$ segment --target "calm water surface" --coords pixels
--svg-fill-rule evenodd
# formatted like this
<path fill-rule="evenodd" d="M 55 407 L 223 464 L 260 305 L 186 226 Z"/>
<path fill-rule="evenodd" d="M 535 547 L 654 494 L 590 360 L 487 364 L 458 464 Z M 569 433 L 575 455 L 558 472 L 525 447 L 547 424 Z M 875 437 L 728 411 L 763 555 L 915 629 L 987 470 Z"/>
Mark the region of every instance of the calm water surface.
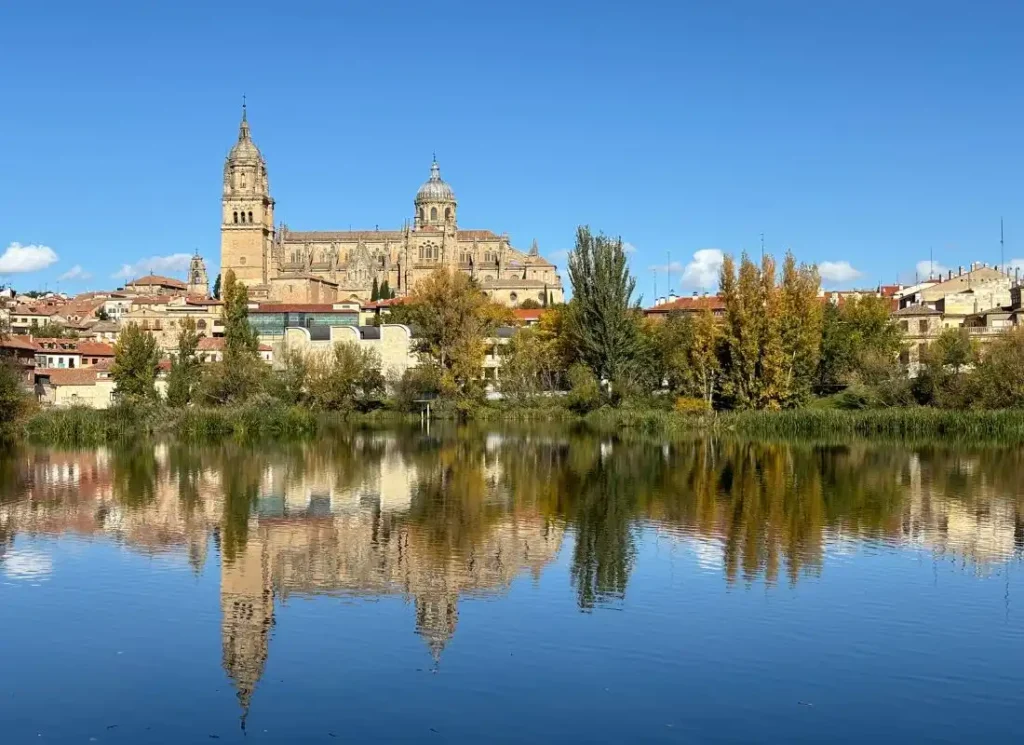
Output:
<path fill-rule="evenodd" d="M 785 444 L 708 440 L 668 445 L 538 430 L 350 433 L 306 444 L 184 446 L 163 444 L 82 451 L 25 448 L 0 458 L 0 743 L 370 742 L 989 743 L 1019 741 L 1024 697 L 1024 449 Z"/>

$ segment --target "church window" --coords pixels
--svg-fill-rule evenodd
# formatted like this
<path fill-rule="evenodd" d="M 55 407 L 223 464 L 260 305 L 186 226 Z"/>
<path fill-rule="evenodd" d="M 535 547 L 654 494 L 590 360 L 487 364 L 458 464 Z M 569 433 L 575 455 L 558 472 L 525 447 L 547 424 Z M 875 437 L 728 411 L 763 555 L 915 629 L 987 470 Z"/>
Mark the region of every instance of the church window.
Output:
<path fill-rule="evenodd" d="M 241 256 L 239 259 L 239 263 L 243 265 L 246 264 L 246 258 L 245 256 Z"/>
<path fill-rule="evenodd" d="M 199 319 L 196 325 L 198 330 L 205 330 L 207 327 L 207 323 L 205 319 Z"/>
<path fill-rule="evenodd" d="M 249 212 L 248 213 L 248 222 L 251 223 L 253 222 L 253 215 L 251 211 Z"/>
<path fill-rule="evenodd" d="M 517 302 L 518 298 L 518 296 L 516 292 L 511 292 L 509 296 L 511 302 Z"/>
<path fill-rule="evenodd" d="M 438 215 L 436 207 L 431 207 L 430 213 L 430 217 L 432 221 L 436 220 Z"/>
<path fill-rule="evenodd" d="M 244 171 L 240 173 L 240 187 L 245 189 L 246 185 L 246 175 Z"/>
<path fill-rule="evenodd" d="M 245 222 L 245 215 L 244 211 L 240 213 L 240 222 L 243 223 Z"/>
<path fill-rule="evenodd" d="M 445 220 L 447 221 L 451 219 L 451 209 L 449 208 L 445 208 Z"/>
<path fill-rule="evenodd" d="M 238 213 L 236 210 L 233 214 L 233 219 L 234 223 L 238 223 Z"/>

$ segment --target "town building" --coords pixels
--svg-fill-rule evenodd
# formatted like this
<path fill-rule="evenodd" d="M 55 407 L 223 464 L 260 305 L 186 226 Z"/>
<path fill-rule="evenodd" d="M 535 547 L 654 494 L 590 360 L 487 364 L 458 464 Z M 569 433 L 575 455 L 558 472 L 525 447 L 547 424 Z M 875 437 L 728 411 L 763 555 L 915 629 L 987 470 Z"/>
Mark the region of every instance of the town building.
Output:
<path fill-rule="evenodd" d="M 122 325 L 132 324 L 152 333 L 156 337 L 158 345 L 163 351 L 169 351 L 177 348 L 179 335 L 184 321 L 190 318 L 195 322 L 196 330 L 200 337 L 210 337 L 223 336 L 222 305 L 219 301 L 204 297 L 180 295 L 134 297 L 130 310 L 122 317 Z"/>
<path fill-rule="evenodd" d="M 106 365 L 101 366 L 70 369 L 37 368 L 35 372 L 35 389 L 40 404 L 57 407 L 81 406 L 98 409 L 107 409 L 113 404 L 116 385 Z"/>
<path fill-rule="evenodd" d="M 271 195 L 266 161 L 252 139 L 244 107 L 238 137 L 225 162 L 223 176 L 221 244 L 221 273 L 231 270 L 249 289 L 251 299 L 292 303 L 329 303 L 349 299 L 370 300 L 373 283 L 386 284 L 400 295 L 407 294 L 418 281 L 441 266 L 474 276 L 485 293 L 496 301 L 513 306 L 529 299 L 545 304 L 563 302 L 562 282 L 555 266 L 540 256 L 536 241 L 527 252 L 513 247 L 508 235 L 485 230 L 468 230 L 458 227 L 458 204 L 452 187 L 442 179 L 436 158 L 431 166 L 429 178 L 418 190 L 413 201 L 413 217 L 403 228 L 390 230 L 298 231 L 274 224 L 275 201 Z"/>
<path fill-rule="evenodd" d="M 36 362 L 37 368 L 71 369 L 94 366 L 112 361 L 114 357 L 114 348 L 109 344 L 86 339 L 87 340 L 60 338 L 37 338 L 33 340 L 36 351 Z"/>

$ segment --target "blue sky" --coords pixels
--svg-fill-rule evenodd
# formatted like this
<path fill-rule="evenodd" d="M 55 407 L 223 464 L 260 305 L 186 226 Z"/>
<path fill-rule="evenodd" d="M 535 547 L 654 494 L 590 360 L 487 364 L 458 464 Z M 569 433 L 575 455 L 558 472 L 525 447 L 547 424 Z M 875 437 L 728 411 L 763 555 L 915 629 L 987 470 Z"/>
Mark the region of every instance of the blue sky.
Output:
<path fill-rule="evenodd" d="M 1 277 L 21 288 L 56 286 L 59 276 L 81 269 L 59 286 L 70 291 L 117 284 L 114 273 L 152 267 L 176 274 L 176 255 L 199 250 L 215 267 L 219 251 L 219 204 L 223 159 L 235 138 L 242 94 L 247 96 L 253 135 L 267 160 L 279 218 L 295 229 L 393 228 L 411 215 L 413 194 L 428 172 L 432 151 L 459 198 L 461 227 L 507 231 L 521 248 L 534 239 L 561 268 L 578 223 L 620 235 L 637 250 L 630 256 L 646 300 L 653 295 L 652 265 L 679 262 L 672 285 L 687 292 L 708 285 L 717 251 L 758 253 L 761 232 L 768 250 L 815 262 L 848 262 L 860 275 L 833 268 L 834 286 L 867 285 L 913 278 L 915 265 L 933 253 L 939 266 L 999 261 L 999 218 L 1006 220 L 1006 258 L 1024 258 L 1024 159 L 1022 149 L 1024 4 L 1007 2 L 786 2 L 395 2 L 352 0 L 328 3 L 69 3 L 7 3 L 0 11 L 5 76 L 0 132 L 0 247 L 49 247 L 58 260 L 36 248 L 0 257 L 0 271 L 49 264 L 36 271 Z"/>

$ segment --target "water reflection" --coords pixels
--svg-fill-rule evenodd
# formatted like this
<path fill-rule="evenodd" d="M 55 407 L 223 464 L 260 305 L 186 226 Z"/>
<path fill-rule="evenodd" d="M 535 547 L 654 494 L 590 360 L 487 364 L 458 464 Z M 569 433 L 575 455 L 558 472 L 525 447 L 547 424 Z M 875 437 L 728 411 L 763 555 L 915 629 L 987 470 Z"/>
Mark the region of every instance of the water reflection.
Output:
<path fill-rule="evenodd" d="M 219 549 L 222 661 L 245 712 L 266 665 L 277 601 L 292 595 L 397 596 L 411 602 L 415 627 L 436 663 L 457 628 L 460 598 L 503 592 L 521 573 L 539 577 L 571 535 L 570 578 L 578 607 L 585 611 L 621 602 L 628 592 L 640 528 L 651 527 L 694 554 L 701 565 L 722 572 L 727 583 L 793 583 L 826 570 L 826 557 L 873 543 L 897 544 L 951 557 L 981 575 L 1024 552 L 1024 488 L 1018 480 L 1024 452 L 1017 449 L 956 450 L 856 444 L 837 446 L 697 440 L 669 445 L 580 435 L 455 429 L 425 436 L 418 432 L 352 433 L 312 443 L 251 447 L 231 443 L 202 447 L 163 444 L 74 452 L 29 448 L 0 458 L 0 562 L 7 578 L 37 577 L 53 570 L 44 557 L 14 550 L 14 537 L 66 534 L 116 541 L 142 553 L 181 556 L 199 573 L 208 561 L 211 542 Z"/>

